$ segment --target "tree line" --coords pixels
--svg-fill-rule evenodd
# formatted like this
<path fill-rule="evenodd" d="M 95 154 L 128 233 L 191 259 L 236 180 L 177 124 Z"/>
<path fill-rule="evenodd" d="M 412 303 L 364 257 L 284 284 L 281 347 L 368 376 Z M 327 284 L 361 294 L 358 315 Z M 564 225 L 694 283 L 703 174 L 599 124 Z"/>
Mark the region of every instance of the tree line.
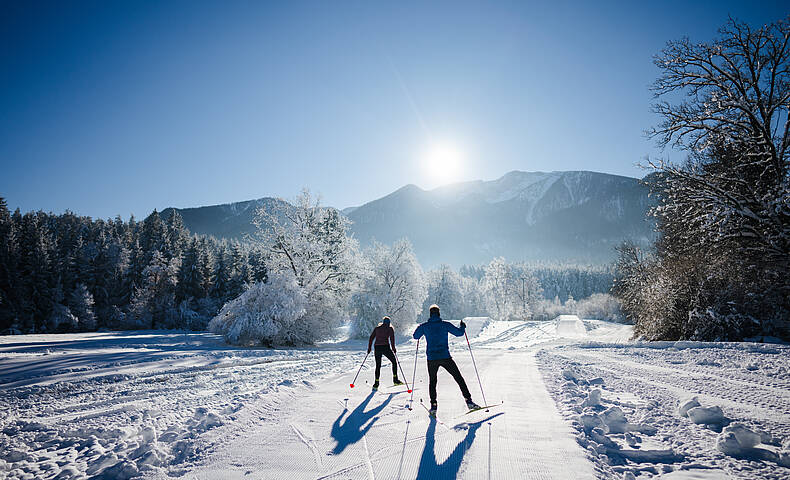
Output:
<path fill-rule="evenodd" d="M 256 214 L 257 236 L 244 242 L 234 242 L 190 234 L 176 210 L 164 220 L 156 210 L 141 222 L 134 219 L 95 220 L 68 212 L 61 215 L 41 212 L 10 213 L 4 200 L 0 198 L 0 329 L 4 333 L 43 333 L 121 329 L 214 329 L 233 343 L 270 345 L 310 343 L 332 336 L 338 326 L 349 321 L 354 334 L 363 335 L 385 315 L 391 316 L 398 327 L 407 330 L 432 303 L 441 305 L 444 318 L 487 316 L 500 320 L 550 319 L 561 313 L 577 313 L 574 299 L 607 292 L 611 286 L 611 273 L 607 268 L 509 263 L 500 257 L 483 266 L 464 266 L 457 271 L 447 264 L 424 272 L 408 240 L 361 249 L 349 233 L 349 220 L 335 209 L 323 207 L 306 191 L 292 204 L 285 203 L 270 210 L 260 209 Z M 617 305 L 596 300 L 596 316 L 618 320 Z"/>
<path fill-rule="evenodd" d="M 127 222 L 118 217 L 110 220 L 93 219 L 68 212 L 58 215 L 41 212 L 10 212 L 4 199 L 0 197 L 0 332 L 31 333 L 85 331 L 100 329 L 146 329 L 175 328 L 202 329 L 224 303 L 242 293 L 248 284 L 266 280 L 266 270 L 259 247 L 190 234 L 177 211 L 164 220 L 156 210 L 140 223 L 133 217 Z"/>

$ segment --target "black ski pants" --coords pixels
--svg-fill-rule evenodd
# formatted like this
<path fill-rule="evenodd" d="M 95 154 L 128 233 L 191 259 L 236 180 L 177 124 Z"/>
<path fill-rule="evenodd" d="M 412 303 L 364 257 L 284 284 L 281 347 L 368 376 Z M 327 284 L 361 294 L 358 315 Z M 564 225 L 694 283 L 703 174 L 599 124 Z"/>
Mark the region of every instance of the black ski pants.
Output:
<path fill-rule="evenodd" d="M 471 399 L 471 395 L 464 379 L 456 364 L 452 358 L 444 358 L 446 359 L 429 360 L 427 361 L 429 377 L 429 389 L 430 399 L 432 404 L 436 403 L 437 399 L 437 394 L 436 390 L 438 370 L 440 366 L 450 373 L 457 383 L 465 399 Z"/>
<path fill-rule="evenodd" d="M 379 380 L 382 361 L 382 356 L 386 356 L 392 363 L 392 367 L 393 377 L 397 377 L 397 369 L 396 358 L 389 345 L 375 345 L 374 348 L 375 360 L 376 364 L 375 371 L 375 378 L 377 382 Z"/>

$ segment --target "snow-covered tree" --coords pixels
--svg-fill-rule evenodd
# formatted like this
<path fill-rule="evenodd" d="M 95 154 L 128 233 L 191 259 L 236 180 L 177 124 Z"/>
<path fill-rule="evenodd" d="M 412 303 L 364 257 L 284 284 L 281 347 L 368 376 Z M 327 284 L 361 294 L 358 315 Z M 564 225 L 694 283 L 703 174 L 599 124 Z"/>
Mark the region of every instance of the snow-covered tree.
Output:
<path fill-rule="evenodd" d="M 353 296 L 351 303 L 354 314 L 352 320 L 352 334 L 361 337 L 367 336 L 385 315 L 391 318 L 393 328 L 402 333 L 407 332 L 413 327 L 427 294 L 422 270 L 408 239 L 402 239 L 389 246 L 375 242 L 366 252 L 367 268 L 359 289 Z"/>
<path fill-rule="evenodd" d="M 256 215 L 257 237 L 266 253 L 267 281 L 252 288 L 230 303 L 211 323 L 212 331 L 223 334 L 232 342 L 271 344 L 283 343 L 288 344 L 311 343 L 330 335 L 347 316 L 350 294 L 359 276 L 360 262 L 357 243 L 348 233 L 349 221 L 336 210 L 324 207 L 305 190 L 292 207 L 284 202 L 275 210 L 259 209 Z M 259 303 L 274 302 L 269 307 Z M 278 320 L 280 312 L 285 316 Z M 254 310 L 245 312 L 246 307 Z"/>
<path fill-rule="evenodd" d="M 427 283 L 428 295 L 423 306 L 423 311 L 426 315 L 431 304 L 435 304 L 439 305 L 441 309 L 442 317 L 448 319 L 457 319 L 465 317 L 464 300 L 460 275 L 452 269 L 452 267 L 446 264 L 442 264 L 438 268 L 427 273 Z"/>
<path fill-rule="evenodd" d="M 497 320 L 508 320 L 513 316 L 516 311 L 516 307 L 513 294 L 513 278 L 510 266 L 508 265 L 503 257 L 496 257 L 485 267 L 484 283 L 489 309 L 490 316 Z"/>
<path fill-rule="evenodd" d="M 462 276 L 460 280 L 463 302 L 463 309 L 459 317 L 476 316 L 487 316 L 488 314 L 486 294 L 482 277 L 480 279 L 473 277 Z"/>
<path fill-rule="evenodd" d="M 131 303 L 130 312 L 141 327 L 145 325 L 152 329 L 161 328 L 173 328 L 177 322 L 177 314 L 175 302 L 175 289 L 178 280 L 177 273 L 180 266 L 180 258 L 174 258 L 168 261 L 161 252 L 155 250 L 147 267 L 142 271 L 143 279 L 142 285 L 136 290 Z"/>
<path fill-rule="evenodd" d="M 665 100 L 654 107 L 665 120 L 651 132 L 662 145 L 672 145 L 690 152 L 686 162 L 678 164 L 661 161 L 648 162 L 656 170 L 647 180 L 660 202 L 651 212 L 657 219 L 659 235 L 654 258 L 642 262 L 626 250 L 621 250 L 622 269 L 616 289 L 625 313 L 635 321 L 635 332 L 651 339 L 737 339 L 757 334 L 790 335 L 785 326 L 790 318 L 790 101 L 790 18 L 754 29 L 733 19 L 719 31 L 721 37 L 709 43 L 693 43 L 687 39 L 669 42 L 655 62 L 662 72 L 654 87 L 657 97 Z"/>
<path fill-rule="evenodd" d="M 596 293 L 587 298 L 577 301 L 576 309 L 579 317 L 586 319 L 594 319 L 615 322 L 623 322 L 624 320 L 620 307 L 620 302 L 613 296 L 609 294 Z"/>
<path fill-rule="evenodd" d="M 515 316 L 524 320 L 531 318 L 534 307 L 539 301 L 543 299 L 542 295 L 543 291 L 541 284 L 537 278 L 526 265 L 522 264 L 510 265 L 511 284 L 511 292 L 514 297 L 515 307 Z"/>
<path fill-rule="evenodd" d="M 78 329 L 88 331 L 96 329 L 96 319 L 93 308 L 94 306 L 94 298 L 84 283 L 78 283 L 70 296 L 69 303 L 71 313 L 78 319 Z"/>
<path fill-rule="evenodd" d="M 241 345 L 291 345 L 316 341 L 326 334 L 327 328 L 321 328 L 319 323 L 312 324 L 305 321 L 309 301 L 305 295 L 305 290 L 298 283 L 295 276 L 286 270 L 271 273 L 266 283 L 257 283 L 237 298 L 227 303 L 209 324 L 209 329 L 214 332 L 221 333 L 229 343 Z"/>

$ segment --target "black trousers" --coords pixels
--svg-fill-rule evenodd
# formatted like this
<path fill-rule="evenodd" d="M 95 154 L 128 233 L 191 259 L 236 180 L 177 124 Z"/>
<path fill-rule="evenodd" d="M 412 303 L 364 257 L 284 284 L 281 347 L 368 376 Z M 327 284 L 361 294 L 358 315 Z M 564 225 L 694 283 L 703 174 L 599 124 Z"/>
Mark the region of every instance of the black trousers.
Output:
<path fill-rule="evenodd" d="M 429 360 L 427 361 L 429 377 L 429 391 L 431 403 L 436 403 L 437 397 L 436 387 L 438 370 L 440 366 L 450 373 L 457 383 L 465 399 L 471 399 L 471 395 L 464 379 L 456 364 L 452 358 L 445 358 L 447 359 Z"/>
<path fill-rule="evenodd" d="M 374 348 L 375 360 L 376 364 L 375 371 L 375 378 L 378 382 L 380 376 L 380 372 L 382 361 L 382 356 L 386 356 L 392 363 L 392 367 L 393 377 L 397 377 L 397 367 L 396 358 L 389 345 L 375 345 Z"/>

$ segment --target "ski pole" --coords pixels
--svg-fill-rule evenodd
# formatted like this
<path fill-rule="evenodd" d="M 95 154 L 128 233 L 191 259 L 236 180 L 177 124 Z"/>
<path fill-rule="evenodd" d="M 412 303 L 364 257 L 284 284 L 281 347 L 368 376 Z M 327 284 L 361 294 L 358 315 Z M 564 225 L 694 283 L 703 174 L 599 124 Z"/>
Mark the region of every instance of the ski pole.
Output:
<path fill-rule="evenodd" d="M 370 352 L 369 350 L 366 354 L 365 358 L 364 358 L 362 363 L 361 363 L 357 373 L 354 378 L 350 385 L 351 388 L 354 388 L 354 383 L 356 380 L 361 370 L 361 369 L 365 362 Z"/>
<path fill-rule="evenodd" d="M 482 384 L 476 364 L 468 337 L 464 329 L 464 333 L 468 346 L 473 363 L 477 378 L 480 386 L 484 404 L 487 406 L 488 404 L 484 392 Z M 486 409 L 486 413 L 490 410 Z"/>
<path fill-rule="evenodd" d="M 400 363 L 396 353 L 394 351 L 393 354 L 395 356 L 397 365 L 400 369 L 401 373 L 403 376 L 406 383 L 407 390 L 407 394 L 412 392 L 412 390 L 409 386 L 407 379 Z"/>
<path fill-rule="evenodd" d="M 418 337 L 417 344 L 415 350 L 415 357 L 413 375 L 412 383 L 412 387 L 414 386 L 416 384 L 414 384 L 416 376 L 417 354 L 418 354 L 419 344 L 420 339 Z M 413 409 L 412 408 L 413 402 L 414 389 L 412 388 L 409 404 L 409 410 Z"/>

